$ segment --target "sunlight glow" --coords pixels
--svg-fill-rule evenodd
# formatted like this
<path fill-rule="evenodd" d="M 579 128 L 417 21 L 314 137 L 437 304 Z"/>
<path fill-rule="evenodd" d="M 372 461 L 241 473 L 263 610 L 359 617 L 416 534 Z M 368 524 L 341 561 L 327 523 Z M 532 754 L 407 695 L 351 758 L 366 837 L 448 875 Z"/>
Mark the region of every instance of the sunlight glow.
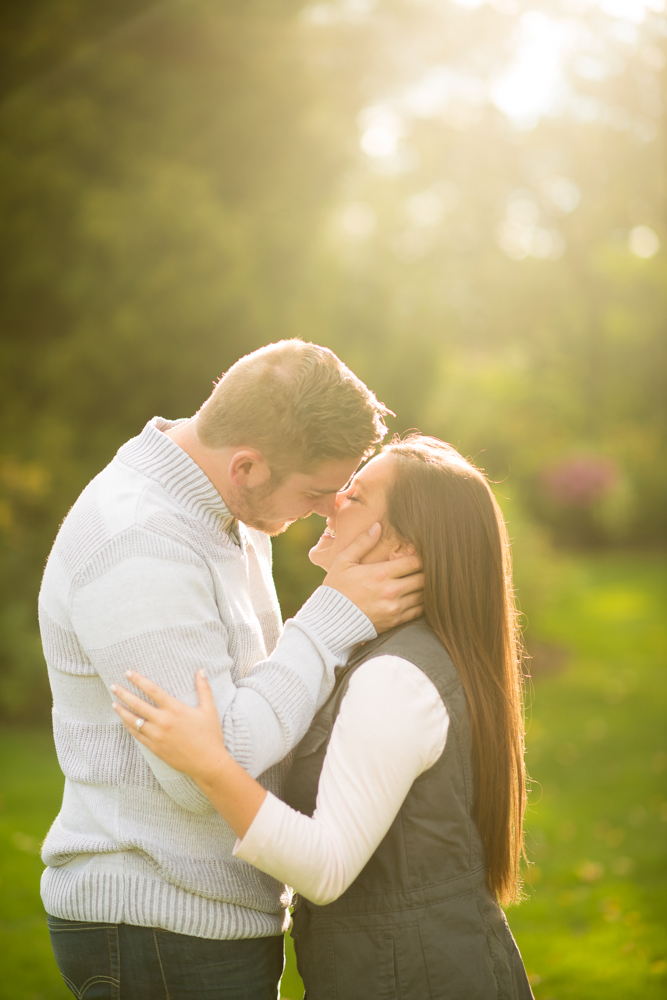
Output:
<path fill-rule="evenodd" d="M 554 176 L 546 180 L 543 185 L 546 196 L 552 207 L 556 209 L 560 214 L 565 215 L 569 214 L 576 209 L 579 204 L 581 195 L 579 187 L 573 182 L 567 178 L 559 176 Z"/>
<path fill-rule="evenodd" d="M 640 225 L 631 230 L 629 236 L 629 247 L 632 253 L 637 256 L 644 259 L 648 259 L 656 255 L 660 248 L 660 239 L 653 229 L 645 225 Z"/>
<path fill-rule="evenodd" d="M 361 146 L 364 153 L 372 158 L 392 157 L 396 154 L 399 140 L 404 133 L 404 125 L 402 120 L 391 108 L 384 106 L 373 106 L 362 110 L 360 117 L 360 124 L 362 129 Z"/>
<path fill-rule="evenodd" d="M 347 204 L 342 210 L 338 221 L 341 232 L 348 239 L 354 242 L 360 242 L 366 240 L 373 235 L 377 224 L 376 214 L 371 205 L 363 201 L 356 201 Z"/>
<path fill-rule="evenodd" d="M 366 22 L 377 4 L 377 0 L 342 0 L 338 3 L 317 3 L 303 7 L 300 16 L 303 23 L 310 26 L 326 28 L 340 23 L 359 24 Z"/>
<path fill-rule="evenodd" d="M 419 228 L 429 228 L 436 227 L 442 220 L 446 214 L 451 212 L 460 204 L 460 193 L 458 187 L 451 182 L 445 181 L 432 188 L 415 194 L 405 202 L 405 214 L 410 224 Z"/>
<path fill-rule="evenodd" d="M 432 68 L 419 80 L 407 89 L 401 100 L 401 105 L 409 114 L 419 118 L 427 118 L 444 114 L 451 103 L 462 102 L 475 106 L 484 106 L 488 100 L 488 89 L 484 81 L 474 76 L 458 71 L 446 66 L 437 66 Z"/>
<path fill-rule="evenodd" d="M 540 218 L 540 210 L 533 192 L 521 189 L 514 192 L 508 200 L 505 218 L 496 229 L 496 239 L 500 248 L 507 257 L 514 260 L 522 260 L 529 256 L 539 259 L 559 259 L 565 250 L 565 243 L 562 236 L 557 230 L 538 225 Z"/>
<path fill-rule="evenodd" d="M 562 71 L 562 57 L 569 33 L 566 24 L 554 21 L 541 12 L 530 11 L 521 16 L 515 61 L 491 87 L 491 99 L 495 106 L 504 113 L 519 127 L 532 128 L 544 113 L 550 110 L 564 94 L 564 83 Z"/>
<path fill-rule="evenodd" d="M 481 57 L 425 64 L 414 61 L 412 71 L 393 89 L 362 110 L 358 118 L 360 147 L 372 174 L 388 177 L 418 171 L 421 161 L 419 120 L 435 120 L 455 130 L 473 129 L 495 107 L 518 130 L 534 129 L 544 117 L 565 117 L 583 124 L 594 123 L 631 134 L 635 142 L 645 143 L 655 139 L 662 106 L 656 74 L 666 65 L 661 47 L 651 44 L 647 15 L 663 10 L 666 0 L 569 0 L 568 9 L 554 15 L 535 9 L 519 12 L 512 6 L 516 0 L 454 0 L 458 5 L 472 9 L 487 5 L 512 18 L 507 35 L 509 46 L 500 63 Z M 557 164 L 532 171 L 526 187 L 515 191 L 507 200 L 505 214 L 494 230 L 496 243 L 509 259 L 556 260 L 564 254 L 566 243 L 557 221 L 578 209 L 582 191 L 573 180 L 556 172 Z M 466 241 L 464 224 L 445 225 L 445 216 L 459 206 L 460 194 L 451 182 L 443 180 L 404 199 L 399 216 L 401 228 L 390 238 L 393 249 L 401 259 L 415 261 L 442 245 Z M 645 66 L 640 104 L 633 109 L 617 87 L 578 90 L 577 81 L 595 84 L 623 76 L 637 59 Z M 348 241 L 368 240 L 376 228 L 374 209 L 364 203 L 352 203 L 339 224 Z M 624 236 L 631 253 L 646 260 L 658 252 L 661 240 L 653 230 L 640 225 Z"/>
<path fill-rule="evenodd" d="M 661 13 L 665 6 L 664 0 L 601 0 L 600 6 L 603 11 L 611 17 L 637 24 L 643 23 L 647 10 L 657 13 Z"/>

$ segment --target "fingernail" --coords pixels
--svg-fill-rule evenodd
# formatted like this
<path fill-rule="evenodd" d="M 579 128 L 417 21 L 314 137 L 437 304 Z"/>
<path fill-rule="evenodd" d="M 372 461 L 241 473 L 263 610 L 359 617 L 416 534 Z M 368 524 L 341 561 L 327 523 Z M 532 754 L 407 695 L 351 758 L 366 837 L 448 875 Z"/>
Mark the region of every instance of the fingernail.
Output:
<path fill-rule="evenodd" d="M 113 684 L 110 688 L 111 692 L 114 692 L 114 694 L 117 690 L 117 685 Z"/>
<path fill-rule="evenodd" d="M 379 522 L 375 522 L 368 530 L 368 534 L 372 536 L 376 534 L 381 530 L 381 526 Z"/>
<path fill-rule="evenodd" d="M 132 670 L 128 670 L 127 672 L 126 670 L 125 676 L 129 678 L 134 675 Z"/>
<path fill-rule="evenodd" d="M 114 702 L 113 704 L 112 702 L 112 708 L 115 710 L 117 710 L 118 706 L 118 703 Z"/>
<path fill-rule="evenodd" d="M 206 674 L 204 669 L 203 668 L 198 671 L 200 677 L 205 678 Z"/>

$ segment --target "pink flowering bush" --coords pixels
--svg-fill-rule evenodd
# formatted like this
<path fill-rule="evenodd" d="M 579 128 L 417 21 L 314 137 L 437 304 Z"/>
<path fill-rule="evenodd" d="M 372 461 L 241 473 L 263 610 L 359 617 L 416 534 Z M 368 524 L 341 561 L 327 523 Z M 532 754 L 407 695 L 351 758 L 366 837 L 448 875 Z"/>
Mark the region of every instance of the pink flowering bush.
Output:
<path fill-rule="evenodd" d="M 616 464 L 610 459 L 603 456 L 589 455 L 562 458 L 545 468 L 541 476 L 541 487 L 547 498 L 565 507 L 574 507 L 589 509 L 602 500 L 609 496 L 620 480 L 620 473 Z"/>

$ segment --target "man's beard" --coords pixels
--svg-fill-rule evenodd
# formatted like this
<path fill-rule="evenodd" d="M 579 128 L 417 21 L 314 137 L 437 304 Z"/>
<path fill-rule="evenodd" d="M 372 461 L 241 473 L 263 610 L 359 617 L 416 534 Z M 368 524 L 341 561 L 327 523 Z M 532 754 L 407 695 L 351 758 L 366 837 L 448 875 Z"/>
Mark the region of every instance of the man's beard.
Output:
<path fill-rule="evenodd" d="M 273 520 L 267 516 L 267 511 L 270 515 L 271 499 L 276 489 L 276 483 L 269 482 L 252 490 L 244 487 L 237 488 L 231 504 L 227 505 L 234 517 L 248 527 L 258 530 L 271 536 L 276 536 L 282 533 L 293 523 L 295 519 L 284 522 Z"/>

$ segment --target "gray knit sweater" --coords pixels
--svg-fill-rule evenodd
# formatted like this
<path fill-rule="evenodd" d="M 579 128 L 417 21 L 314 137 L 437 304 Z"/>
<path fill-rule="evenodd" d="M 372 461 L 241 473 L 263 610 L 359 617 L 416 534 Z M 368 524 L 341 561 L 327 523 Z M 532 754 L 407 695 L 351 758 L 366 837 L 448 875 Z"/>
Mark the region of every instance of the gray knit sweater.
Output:
<path fill-rule="evenodd" d="M 272 576 L 270 538 L 235 521 L 204 472 L 163 431 L 174 424 L 155 417 L 84 490 L 63 523 L 46 566 L 40 597 L 40 625 L 53 695 L 54 734 L 59 760 L 66 779 L 62 808 L 44 843 L 42 895 L 46 911 L 61 918 L 152 926 L 212 939 L 248 938 L 282 933 L 291 896 L 285 886 L 232 856 L 234 834 L 190 779 L 172 770 L 127 734 L 111 707 L 113 683 L 128 684 L 123 673 L 132 666 L 187 703 L 196 704 L 193 675 L 203 666 L 214 692 L 230 753 L 271 792 L 280 796 L 287 756 L 331 691 L 335 667 L 344 664 L 352 646 L 375 635 L 368 618 L 338 592 L 322 586 L 283 630 Z"/>

